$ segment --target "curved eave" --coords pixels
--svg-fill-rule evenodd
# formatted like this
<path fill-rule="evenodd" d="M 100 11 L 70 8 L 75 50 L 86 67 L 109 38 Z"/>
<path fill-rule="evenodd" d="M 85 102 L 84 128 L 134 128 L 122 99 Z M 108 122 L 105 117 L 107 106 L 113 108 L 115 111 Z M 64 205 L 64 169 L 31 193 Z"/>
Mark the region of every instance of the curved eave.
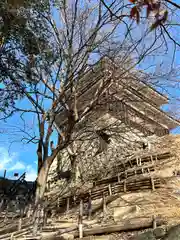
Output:
<path fill-rule="evenodd" d="M 169 100 L 167 96 L 159 92 L 158 90 L 154 88 L 144 80 L 145 81 L 138 79 L 138 80 L 133 77 L 133 75 L 135 75 L 138 73 L 138 70 L 134 70 L 134 74 L 133 73 L 133 71 L 130 75 L 130 77 L 133 79 L 128 83 L 131 84 L 133 83 L 136 91 L 138 91 L 143 94 L 148 94 L 147 98 L 148 97 L 152 102 L 153 100 L 151 95 L 153 92 L 154 98 L 156 98 L 154 102 L 159 106 L 163 105 L 164 104 L 168 103 L 168 99 Z M 104 57 L 104 59 L 102 60 L 104 64 L 104 67 L 109 68 L 111 68 L 118 73 L 120 70 L 119 66 L 113 61 L 109 58 L 108 57 Z M 144 90 L 148 89 L 148 92 L 144 91 Z M 123 79 L 119 80 L 122 81 L 122 80 Z M 127 83 L 125 82 L 124 82 L 125 84 Z M 140 87 L 141 85 L 141 89 Z M 112 67 L 109 67 L 110 66 Z M 116 69 L 113 69 L 114 68 Z"/>
<path fill-rule="evenodd" d="M 153 112 L 154 113 L 155 113 L 153 117 L 151 114 L 151 116 L 144 111 L 139 109 L 140 108 L 137 108 L 135 104 L 131 104 L 127 103 L 130 105 L 131 105 L 136 108 L 136 110 L 149 117 L 147 118 L 149 118 L 155 121 L 163 127 L 167 128 L 167 129 L 171 130 L 177 127 L 178 126 L 180 126 L 180 121 L 177 120 L 170 116 L 165 112 L 160 109 L 158 109 L 151 105 L 147 106 L 148 104 L 149 103 L 145 103 L 142 105 L 149 107 Z"/>
<path fill-rule="evenodd" d="M 117 99 L 121 100 L 124 99 L 125 103 L 131 106 L 144 115 L 150 119 L 151 119 L 154 121 L 155 121 L 163 127 L 168 128 L 170 131 L 178 126 L 180 126 L 180 121 L 175 119 L 159 108 L 155 105 L 148 101 L 148 97 L 147 99 L 146 96 L 141 95 L 140 96 L 138 92 L 131 91 L 133 90 L 131 88 L 122 90 L 124 89 L 121 86 L 121 84 L 116 84 L 116 88 L 117 94 L 115 95 Z M 132 99 L 128 100 L 129 96 Z M 136 94 L 137 92 L 137 96 Z M 127 100 L 126 98 L 127 96 Z"/>

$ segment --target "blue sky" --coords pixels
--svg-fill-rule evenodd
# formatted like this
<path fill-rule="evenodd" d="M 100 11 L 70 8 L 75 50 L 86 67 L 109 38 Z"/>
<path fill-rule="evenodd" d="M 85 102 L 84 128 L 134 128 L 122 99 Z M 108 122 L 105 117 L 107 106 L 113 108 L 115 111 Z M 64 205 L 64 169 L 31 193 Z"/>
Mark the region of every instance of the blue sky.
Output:
<path fill-rule="evenodd" d="M 18 115 L 15 115 L 5 123 L 1 123 L 0 136 L 0 176 L 3 176 L 4 170 L 7 169 L 7 177 L 14 178 L 14 173 L 17 172 L 21 174 L 26 171 L 27 180 L 35 180 L 37 172 L 37 157 L 36 153 L 37 147 L 35 144 L 24 144 L 21 142 L 22 134 L 16 127 L 16 126 L 20 127 L 24 126 Z M 180 90 L 177 88 L 168 88 L 168 93 L 175 98 L 180 97 Z M 25 120 L 31 128 L 31 125 L 35 130 L 37 129 L 36 125 L 33 120 L 33 115 L 26 115 Z M 175 65 L 180 65 L 180 54 L 178 51 L 175 60 Z M 28 107 L 28 101 L 23 101 L 19 104 Z M 171 110 L 171 105 L 167 106 L 163 106 L 165 110 Z M 173 133 L 180 133 L 180 128 L 178 128 L 173 131 Z M 147 63 L 142 63 L 145 64 Z"/>
<path fill-rule="evenodd" d="M 5 123 L 1 125 L 3 129 L 1 134 L 0 135 L 0 176 L 2 176 L 5 168 L 7 171 L 7 176 L 11 178 L 15 178 L 13 176 L 16 171 L 20 174 L 21 174 L 25 172 L 27 173 L 27 180 L 35 180 L 37 171 L 36 145 L 32 144 L 22 144 L 21 139 L 21 133 L 16 130 L 18 129 L 14 128 L 15 125 L 19 126 L 19 119 L 16 115 L 9 119 L 5 125 Z"/>
<path fill-rule="evenodd" d="M 29 138 L 26 133 L 22 132 L 24 131 L 33 136 L 38 136 L 37 130 L 38 132 L 37 122 L 34 114 L 29 113 L 23 114 L 23 122 L 19 113 L 15 114 L 5 122 L 1 121 L 0 136 L 0 176 L 3 176 L 5 168 L 6 170 L 6 177 L 14 179 L 14 173 L 18 173 L 20 175 L 26 172 L 26 179 L 29 181 L 35 181 L 37 174 L 37 157 L 36 153 L 37 149 L 37 145 L 32 143 L 25 143 L 28 141 L 22 141 L 22 138 L 27 137 Z M 31 109 L 31 105 L 27 99 L 24 99 L 19 102 L 18 107 L 25 109 Z M 52 135 L 51 139 L 56 143 L 57 137 L 55 131 Z M 24 121 L 26 125 L 24 126 Z"/>

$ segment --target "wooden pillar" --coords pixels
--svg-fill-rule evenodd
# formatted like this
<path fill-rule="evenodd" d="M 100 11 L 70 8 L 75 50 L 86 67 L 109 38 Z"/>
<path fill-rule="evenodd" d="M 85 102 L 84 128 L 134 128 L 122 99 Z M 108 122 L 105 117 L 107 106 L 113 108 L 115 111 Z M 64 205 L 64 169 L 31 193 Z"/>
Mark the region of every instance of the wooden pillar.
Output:
<path fill-rule="evenodd" d="M 79 224 L 78 222 L 79 228 L 79 238 L 83 238 L 83 201 L 81 198 L 80 202 L 79 217 Z"/>

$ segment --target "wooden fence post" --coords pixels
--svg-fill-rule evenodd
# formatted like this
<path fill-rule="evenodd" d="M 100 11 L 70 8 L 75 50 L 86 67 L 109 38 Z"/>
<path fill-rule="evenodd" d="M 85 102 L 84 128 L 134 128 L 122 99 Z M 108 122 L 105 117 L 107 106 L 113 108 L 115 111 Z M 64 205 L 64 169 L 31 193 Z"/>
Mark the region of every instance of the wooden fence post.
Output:
<path fill-rule="evenodd" d="M 8 204 L 5 211 L 4 220 L 2 221 L 6 222 L 7 220 L 8 207 Z"/>
<path fill-rule="evenodd" d="M 103 217 L 105 218 L 107 214 L 106 201 L 105 193 L 103 193 Z"/>
<path fill-rule="evenodd" d="M 30 218 L 32 210 L 32 207 L 30 203 L 27 213 L 27 217 Z"/>
<path fill-rule="evenodd" d="M 67 199 L 66 212 L 66 214 L 68 214 L 70 205 L 70 199 L 68 197 Z"/>
<path fill-rule="evenodd" d="M 154 164 L 153 157 L 152 155 L 150 156 L 152 164 Z"/>
<path fill-rule="evenodd" d="M 138 157 L 136 157 L 136 165 L 139 166 Z"/>
<path fill-rule="evenodd" d="M 126 169 L 125 172 L 125 179 L 127 179 L 128 175 Z"/>
<path fill-rule="evenodd" d="M 154 180 L 152 176 L 151 175 L 151 179 L 152 191 L 156 190 L 155 189 Z"/>
<path fill-rule="evenodd" d="M 120 174 L 118 174 L 118 183 L 120 183 Z"/>
<path fill-rule="evenodd" d="M 110 183 L 108 186 L 109 193 L 110 197 L 112 195 L 112 191 Z"/>
<path fill-rule="evenodd" d="M 44 209 L 43 223 L 43 226 L 46 226 L 47 222 L 47 217 L 48 213 L 47 215 L 47 209 Z"/>
<path fill-rule="evenodd" d="M 126 178 L 124 181 L 123 189 L 124 187 L 123 191 L 124 190 L 125 193 L 127 191 L 126 182 Z"/>
<path fill-rule="evenodd" d="M 142 165 L 141 160 L 141 156 L 139 159 L 139 165 L 141 166 Z"/>
<path fill-rule="evenodd" d="M 10 240 L 14 240 L 14 233 L 12 233 L 10 237 Z"/>
<path fill-rule="evenodd" d="M 157 225 L 156 218 L 153 214 L 153 229 L 157 228 Z"/>
<path fill-rule="evenodd" d="M 44 208 L 43 206 L 40 210 L 40 221 L 39 221 L 41 226 L 41 228 L 44 223 Z"/>
<path fill-rule="evenodd" d="M 40 203 L 37 207 L 37 209 L 35 209 L 35 211 L 34 218 L 35 216 L 34 221 L 33 232 L 33 236 L 36 236 L 38 230 L 39 224 L 40 210 Z"/>
<path fill-rule="evenodd" d="M 49 193 L 50 189 L 50 182 L 47 182 L 47 190 Z"/>
<path fill-rule="evenodd" d="M 79 224 L 78 222 L 79 228 L 79 238 L 83 238 L 83 201 L 81 198 L 80 202 L 79 217 Z"/>
<path fill-rule="evenodd" d="M 1 211 L 1 210 L 3 206 L 4 201 L 5 200 L 1 199 L 0 204 L 0 213 Z"/>
<path fill-rule="evenodd" d="M 22 226 L 22 218 L 20 217 L 18 224 L 18 231 L 21 230 Z"/>
<path fill-rule="evenodd" d="M 92 212 L 92 207 L 91 194 L 91 189 L 89 192 L 88 206 L 88 218 L 90 221 Z"/>

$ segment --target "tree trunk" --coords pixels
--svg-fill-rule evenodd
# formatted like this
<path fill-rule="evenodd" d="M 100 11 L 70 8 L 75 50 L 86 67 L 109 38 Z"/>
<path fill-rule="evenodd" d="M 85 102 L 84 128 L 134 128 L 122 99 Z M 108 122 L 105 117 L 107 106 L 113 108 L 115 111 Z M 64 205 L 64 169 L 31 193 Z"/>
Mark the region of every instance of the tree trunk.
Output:
<path fill-rule="evenodd" d="M 42 200 L 45 192 L 47 179 L 50 167 L 53 162 L 53 161 L 57 155 L 58 152 L 65 147 L 67 146 L 65 145 L 63 145 L 62 148 L 58 147 L 53 151 L 52 155 L 46 158 L 38 173 L 37 184 L 36 189 L 35 206 L 36 207 Z"/>
<path fill-rule="evenodd" d="M 33 236 L 36 236 L 38 231 L 39 224 L 40 212 L 40 203 L 35 210 L 33 218 L 34 217 L 33 221 L 34 219 L 33 228 Z"/>
<path fill-rule="evenodd" d="M 58 142 L 59 144 L 56 149 L 52 152 L 52 155 L 47 157 L 48 158 L 44 158 L 43 157 L 44 161 L 40 169 L 39 170 L 37 180 L 35 197 L 35 201 L 34 212 L 33 216 L 34 222 L 35 224 L 35 220 L 37 215 L 37 208 L 39 204 L 42 204 L 42 202 L 44 195 L 45 192 L 47 179 L 50 167 L 53 162 L 59 151 L 66 147 L 67 147 L 67 142 L 68 144 L 71 135 L 70 134 L 72 130 L 74 125 L 71 124 L 69 127 L 69 129 L 67 139 L 61 146 L 60 141 Z"/>
<path fill-rule="evenodd" d="M 35 201 L 35 205 L 36 207 L 39 202 L 40 204 L 40 202 L 43 198 L 45 192 L 47 179 L 50 166 L 47 161 L 46 161 L 41 168 L 38 175 L 37 181 L 36 192 Z"/>
<path fill-rule="evenodd" d="M 42 208 L 43 197 L 45 192 L 47 179 L 50 166 L 49 164 L 48 166 L 48 161 L 45 161 L 43 165 L 39 171 L 37 180 L 36 189 L 35 203 L 33 217 L 33 235 L 35 236 L 37 233 L 39 222 L 39 213 L 41 206 Z"/>

